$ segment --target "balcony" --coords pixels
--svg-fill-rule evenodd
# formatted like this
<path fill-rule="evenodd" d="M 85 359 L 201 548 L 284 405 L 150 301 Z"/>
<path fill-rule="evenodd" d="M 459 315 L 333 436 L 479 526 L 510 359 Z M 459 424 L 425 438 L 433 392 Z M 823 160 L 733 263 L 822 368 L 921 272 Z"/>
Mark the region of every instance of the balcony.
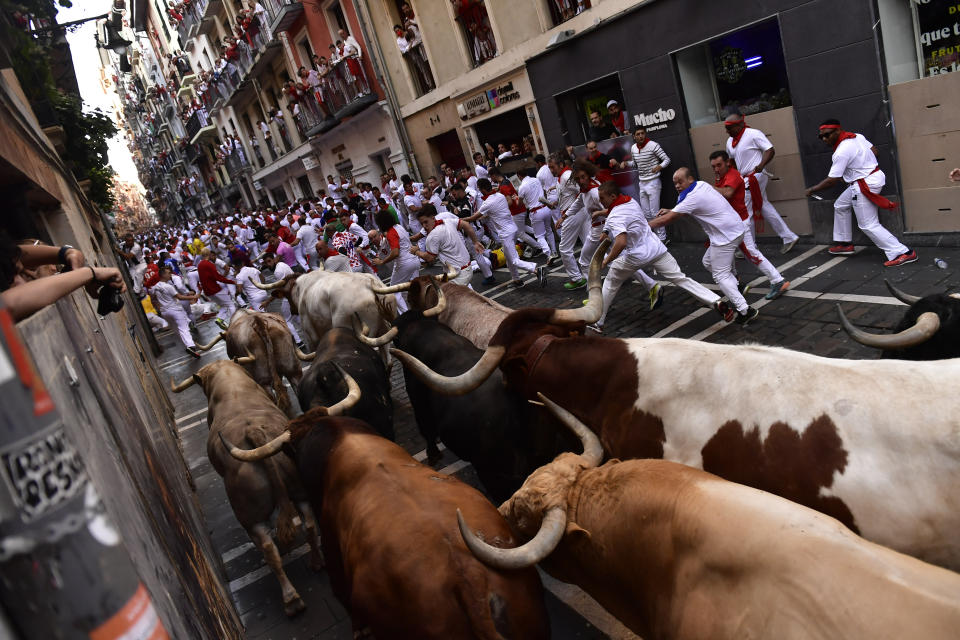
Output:
<path fill-rule="evenodd" d="M 332 112 L 333 118 L 339 120 L 357 113 L 378 101 L 378 97 L 373 91 L 366 72 L 360 59 L 351 57 L 339 60 L 321 80 L 321 94 L 328 111 Z"/>
<path fill-rule="evenodd" d="M 273 16 L 270 25 L 270 30 L 273 35 L 289 29 L 303 12 L 303 3 L 299 0 L 264 0 L 264 8 Z"/>
<path fill-rule="evenodd" d="M 234 150 L 231 154 L 226 156 L 224 162 L 231 180 L 245 171 L 251 170 L 251 167 L 245 155 L 242 151 Z"/>
<path fill-rule="evenodd" d="M 422 43 L 419 39 L 402 54 L 414 83 L 415 90 L 418 97 L 422 96 L 436 88 L 429 62 L 424 48 Z"/>
<path fill-rule="evenodd" d="M 197 109 L 189 118 L 186 124 L 186 129 L 191 145 L 195 145 L 200 139 L 209 135 L 215 135 L 216 131 L 216 127 L 208 119 L 203 109 Z"/>
<path fill-rule="evenodd" d="M 562 23 L 591 8 L 591 0 L 582 0 L 579 2 L 576 0 L 555 0 L 547 3 L 554 27 Z"/>
<path fill-rule="evenodd" d="M 497 55 L 497 49 L 496 44 L 485 5 L 482 1 L 474 0 L 468 2 L 464 0 L 455 0 L 456 20 L 464 37 L 471 60 L 472 66 L 476 67 L 488 61 Z"/>

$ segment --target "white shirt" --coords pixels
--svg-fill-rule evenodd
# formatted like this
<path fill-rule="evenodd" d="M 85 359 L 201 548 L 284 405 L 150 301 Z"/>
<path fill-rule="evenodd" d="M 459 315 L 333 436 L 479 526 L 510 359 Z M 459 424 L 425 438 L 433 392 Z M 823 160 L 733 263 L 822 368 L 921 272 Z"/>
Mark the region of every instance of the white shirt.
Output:
<path fill-rule="evenodd" d="M 182 310 L 179 299 L 175 296 L 179 293 L 173 284 L 161 281 L 156 283 L 150 290 L 150 294 L 154 297 L 161 313 L 173 310 Z"/>
<path fill-rule="evenodd" d="M 746 224 L 728 202 L 725 197 L 710 185 L 702 181 L 697 181 L 692 191 L 688 193 L 684 200 L 673 207 L 673 211 L 689 215 L 699 223 L 713 245 L 725 245 L 739 239 L 746 231 Z"/>
<path fill-rule="evenodd" d="M 252 282 L 261 282 L 261 276 L 260 271 L 253 267 L 249 266 L 243 266 L 237 273 L 235 279 L 237 284 L 241 286 L 244 297 L 252 304 L 256 304 L 269 297 L 269 293 L 256 287 Z"/>
<path fill-rule="evenodd" d="M 438 217 L 436 226 L 427 236 L 425 240 L 425 247 L 426 251 L 436 256 L 445 266 L 460 269 L 466 268 L 470 263 L 470 258 L 458 228 L 459 219 L 453 216 L 454 220 Z"/>
<path fill-rule="evenodd" d="M 446 207 L 441 199 L 440 195 L 436 193 L 433 193 L 428 201 L 435 207 L 435 209 L 438 213 L 447 211 Z"/>
<path fill-rule="evenodd" d="M 285 263 L 281 258 L 277 263 L 274 269 L 274 275 L 278 281 L 294 273 L 291 267 Z"/>
<path fill-rule="evenodd" d="M 537 179 L 541 184 L 545 197 L 551 201 L 555 201 L 556 197 L 555 191 L 557 186 L 558 180 L 550 170 L 548 165 L 544 164 L 537 172 Z"/>
<path fill-rule="evenodd" d="M 396 224 L 383 235 L 383 243 L 386 247 L 386 252 L 384 256 L 389 254 L 393 250 L 392 242 L 397 243 L 398 256 L 394 259 L 393 264 L 395 270 L 403 266 L 411 266 L 416 263 L 419 266 L 419 258 L 410 253 L 411 244 L 407 230 L 401 224 Z"/>
<path fill-rule="evenodd" d="M 494 233 L 498 236 L 501 242 L 505 239 L 510 238 L 516 233 L 517 229 L 511 214 L 506 196 L 499 192 L 494 192 L 483 201 L 478 211 L 482 217 L 486 218 L 493 228 Z"/>
<path fill-rule="evenodd" d="M 746 126 L 736 148 L 732 144 L 732 137 L 728 138 L 726 144 L 726 150 L 729 156 L 734 159 L 736 167 L 745 178 L 762 160 L 763 153 L 774 146 L 760 130 Z"/>
<path fill-rule="evenodd" d="M 544 196 L 544 191 L 540 181 L 536 178 L 527 176 L 523 178 L 517 192 L 522 202 L 528 210 L 543 206 L 539 199 Z"/>
<path fill-rule="evenodd" d="M 362 248 L 367 246 L 369 243 L 369 237 L 364 229 L 355 222 L 351 222 L 346 231 L 356 237 L 359 242 L 357 246 Z"/>
<path fill-rule="evenodd" d="M 665 246 L 658 237 L 650 228 L 639 205 L 634 199 L 630 198 L 629 202 L 612 207 L 604 224 L 604 231 L 613 239 L 626 232 L 626 245 L 620 255 L 624 256 L 643 264 L 648 264 L 667 251 Z"/>
<path fill-rule="evenodd" d="M 881 176 L 881 172 L 872 173 L 878 166 L 877 160 L 871 149 L 872 145 L 862 134 L 856 134 L 856 138 L 844 140 L 838 144 L 832 156 L 832 164 L 827 176 L 835 178 L 842 178 L 846 183 L 851 184 L 862 178 L 866 178 L 872 174 L 871 183 L 876 176 Z"/>
<path fill-rule="evenodd" d="M 310 224 L 306 224 L 297 229 L 296 236 L 300 241 L 300 245 L 303 251 L 307 253 L 312 254 L 316 252 L 316 247 L 318 236 L 316 228 Z"/>
<path fill-rule="evenodd" d="M 489 176 L 488 171 L 485 166 L 481 165 L 482 164 L 477 164 L 474 169 L 474 172 L 477 178 L 477 179 L 488 178 Z"/>

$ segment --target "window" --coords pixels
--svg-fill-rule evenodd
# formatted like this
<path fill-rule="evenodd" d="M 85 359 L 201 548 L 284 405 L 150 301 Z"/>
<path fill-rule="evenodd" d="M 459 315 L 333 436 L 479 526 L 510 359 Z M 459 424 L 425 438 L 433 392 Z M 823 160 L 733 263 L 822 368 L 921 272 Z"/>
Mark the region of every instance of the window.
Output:
<path fill-rule="evenodd" d="M 301 62 L 301 66 L 304 66 L 308 68 L 312 68 L 313 64 L 312 62 L 314 54 L 313 49 L 307 36 L 305 36 L 297 42 L 297 47 Z"/>
<path fill-rule="evenodd" d="M 327 22 L 331 30 L 331 35 L 334 42 L 339 39 L 338 30 L 341 29 L 349 33 L 350 31 L 349 27 L 341 6 L 339 0 L 335 0 L 326 7 L 326 11 L 328 18 Z"/>
<path fill-rule="evenodd" d="M 745 115 L 753 114 L 789 106 L 791 102 L 779 26 L 776 20 L 769 20 L 722 36 L 679 52 L 674 56 L 680 78 L 689 119 L 693 127 L 720 121 L 731 109 L 738 109 Z"/>
<path fill-rule="evenodd" d="M 498 54 L 486 7 L 483 0 L 452 0 L 456 20 L 466 41 L 468 52 L 471 57 L 472 65 L 477 66 L 491 59 Z"/>
<path fill-rule="evenodd" d="M 610 120 L 606 104 L 612 99 L 617 100 L 620 105 L 624 106 L 622 91 L 618 74 L 613 74 L 559 95 L 556 97 L 566 144 L 578 145 L 583 144 L 592 138 L 609 138 L 609 132 L 605 135 L 599 135 L 597 131 L 606 127 Z M 591 112 L 599 112 L 601 123 L 596 129 L 591 121 Z M 629 111 L 629 105 L 625 105 L 625 110 Z"/>
<path fill-rule="evenodd" d="M 879 0 L 878 4 L 883 48 L 889 82 L 893 84 L 931 76 L 960 71 L 960 30 L 957 26 L 957 3 L 946 0 L 926 0 L 922 2 L 904 2 L 900 0 Z"/>
<path fill-rule="evenodd" d="M 305 175 L 297 177 L 297 181 L 301 192 L 301 197 L 309 197 L 313 195 L 312 190 L 309 180 L 309 178 Z"/>
<path fill-rule="evenodd" d="M 558 25 L 591 8 L 591 0 L 546 0 L 548 7 L 554 26 Z"/>

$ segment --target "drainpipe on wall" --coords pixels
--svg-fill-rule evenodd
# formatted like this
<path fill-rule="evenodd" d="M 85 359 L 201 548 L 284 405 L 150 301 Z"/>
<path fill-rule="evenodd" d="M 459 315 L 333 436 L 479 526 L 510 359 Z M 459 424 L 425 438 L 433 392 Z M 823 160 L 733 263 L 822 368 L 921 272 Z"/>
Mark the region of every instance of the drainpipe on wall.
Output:
<path fill-rule="evenodd" d="M 418 182 L 422 182 L 418 167 L 414 161 L 414 154 L 405 123 L 401 115 L 398 101 L 392 85 L 387 76 L 385 60 L 378 40 L 372 30 L 373 21 L 370 17 L 370 10 L 366 0 L 356 0 L 355 5 L 359 9 L 357 13 L 364 38 L 372 50 L 371 61 L 374 72 L 378 82 L 383 89 L 400 138 L 401 148 L 408 167 Z"/>

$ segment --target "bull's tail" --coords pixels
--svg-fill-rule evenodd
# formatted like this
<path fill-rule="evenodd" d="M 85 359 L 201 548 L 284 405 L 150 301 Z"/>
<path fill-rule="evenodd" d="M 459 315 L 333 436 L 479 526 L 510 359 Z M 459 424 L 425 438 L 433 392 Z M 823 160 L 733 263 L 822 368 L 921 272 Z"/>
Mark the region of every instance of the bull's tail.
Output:
<path fill-rule="evenodd" d="M 461 610 L 467 618 L 476 638 L 484 640 L 516 640 L 511 633 L 511 626 L 509 618 L 508 604 L 504 598 L 494 590 L 486 571 L 470 561 L 464 562 L 464 558 L 455 549 L 451 549 L 452 566 L 457 571 L 459 579 L 455 583 L 453 591 Z"/>
<path fill-rule="evenodd" d="M 288 549 L 295 539 L 297 534 L 297 528 L 295 523 L 298 513 L 288 494 L 288 489 L 281 466 L 281 461 L 275 456 L 270 456 L 261 461 L 268 475 L 274 504 L 278 510 L 276 521 L 277 542 L 282 549 Z M 255 427 L 248 432 L 247 439 L 256 447 L 262 446 L 273 439 L 261 427 Z"/>
<path fill-rule="evenodd" d="M 266 365 L 268 366 L 271 378 L 271 387 L 278 407 L 289 417 L 293 417 L 291 414 L 291 404 L 286 389 L 283 384 L 280 375 L 272 340 L 266 328 L 262 317 L 257 317 L 254 323 L 254 330 L 257 335 L 263 344 L 267 359 Z"/>

